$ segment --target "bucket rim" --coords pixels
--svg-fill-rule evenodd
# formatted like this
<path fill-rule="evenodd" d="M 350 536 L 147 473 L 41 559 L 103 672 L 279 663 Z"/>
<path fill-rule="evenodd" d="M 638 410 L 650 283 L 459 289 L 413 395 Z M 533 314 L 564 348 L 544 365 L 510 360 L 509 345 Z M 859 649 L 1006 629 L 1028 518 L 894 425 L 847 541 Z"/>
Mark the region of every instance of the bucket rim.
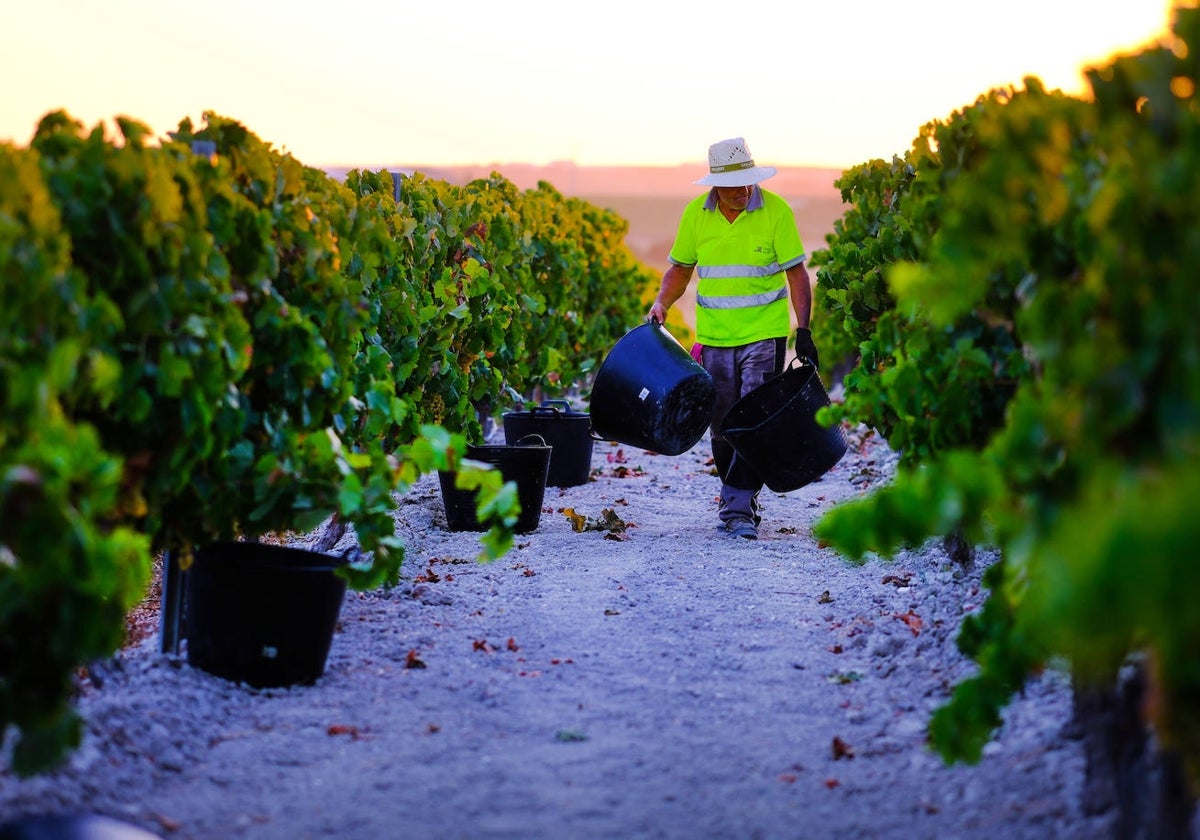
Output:
<path fill-rule="evenodd" d="M 629 330 L 616 341 L 605 356 L 593 379 L 590 396 L 590 435 L 594 441 L 614 441 L 671 456 L 682 454 L 696 445 L 712 424 L 712 408 L 715 403 L 715 387 L 711 375 L 663 324 L 654 319 L 648 319 Z"/>
<path fill-rule="evenodd" d="M 614 353 L 623 343 L 627 344 L 629 339 L 636 333 L 640 332 L 644 334 L 649 330 L 668 339 L 686 352 L 688 351 L 662 323 L 651 320 L 647 320 L 626 331 L 609 349 L 596 371 L 596 378 L 599 378 L 607 363 L 614 357 Z"/>
<path fill-rule="evenodd" d="M 510 418 L 527 419 L 538 417 L 555 420 L 561 419 L 568 420 L 585 420 L 589 417 L 588 413 L 574 410 L 568 401 L 564 399 L 545 399 L 540 405 L 524 410 L 515 410 L 504 412 L 501 418 L 506 419 Z M 560 404 L 563 408 L 559 409 Z"/>
<path fill-rule="evenodd" d="M 494 445 L 472 446 L 468 448 L 466 457 L 472 460 L 472 452 L 479 454 L 502 454 L 506 452 L 512 452 L 516 450 L 537 451 L 554 448 L 549 444 L 515 444 L 511 445 L 499 444 Z"/>
<path fill-rule="evenodd" d="M 726 413 L 726 417 L 741 413 L 748 406 L 754 406 L 773 394 L 775 390 L 787 384 L 787 378 L 793 378 L 797 374 L 803 374 L 803 379 L 793 386 L 794 391 L 785 394 L 786 398 L 777 405 L 773 406 L 773 413 L 754 424 L 733 426 L 722 423 L 721 434 L 726 435 L 754 431 L 773 421 L 773 415 L 791 405 L 794 401 L 803 397 L 805 389 L 809 387 L 815 377 L 823 395 L 828 396 L 819 377 L 819 369 L 810 363 L 806 364 L 796 357 L 783 371 L 767 380 L 737 400 Z"/>
<path fill-rule="evenodd" d="M 256 567 L 290 571 L 299 573 L 335 571 L 350 564 L 344 556 L 323 553 L 305 547 L 243 540 L 221 540 L 203 544 L 195 550 L 194 560 L 220 564 L 240 564 L 253 563 Z"/>

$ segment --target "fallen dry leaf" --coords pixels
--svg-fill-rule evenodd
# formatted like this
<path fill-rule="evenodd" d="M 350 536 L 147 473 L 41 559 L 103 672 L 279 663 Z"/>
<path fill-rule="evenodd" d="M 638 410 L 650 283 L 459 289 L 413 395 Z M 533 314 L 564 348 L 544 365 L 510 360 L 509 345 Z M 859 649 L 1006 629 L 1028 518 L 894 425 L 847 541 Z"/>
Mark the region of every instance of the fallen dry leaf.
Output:
<path fill-rule="evenodd" d="M 414 582 L 419 583 L 436 583 L 440 581 L 440 577 L 433 569 L 431 565 L 424 573 L 419 574 L 414 578 Z"/>
<path fill-rule="evenodd" d="M 590 531 L 607 531 L 606 538 L 621 540 L 627 539 L 623 534 L 628 528 L 636 526 L 621 519 L 612 508 L 604 508 L 598 518 L 587 517 L 570 508 L 565 508 L 562 512 L 571 522 L 573 531 L 577 532 Z"/>
<path fill-rule="evenodd" d="M 601 513 L 601 519 L 602 527 L 612 532 L 624 532 L 630 525 L 619 517 L 612 508 L 604 508 Z"/>
<path fill-rule="evenodd" d="M 843 758 L 851 759 L 855 757 L 855 753 L 853 748 L 849 744 L 836 735 L 832 740 L 831 750 L 834 760 L 839 760 Z"/>
<path fill-rule="evenodd" d="M 892 615 L 907 625 L 915 636 L 919 635 L 924 623 L 922 620 L 914 611 L 910 610 L 905 613 L 895 613 Z"/>
<path fill-rule="evenodd" d="M 573 531 L 578 533 L 583 531 L 587 523 L 587 518 L 577 512 L 572 508 L 563 508 L 562 513 L 569 519 Z"/>

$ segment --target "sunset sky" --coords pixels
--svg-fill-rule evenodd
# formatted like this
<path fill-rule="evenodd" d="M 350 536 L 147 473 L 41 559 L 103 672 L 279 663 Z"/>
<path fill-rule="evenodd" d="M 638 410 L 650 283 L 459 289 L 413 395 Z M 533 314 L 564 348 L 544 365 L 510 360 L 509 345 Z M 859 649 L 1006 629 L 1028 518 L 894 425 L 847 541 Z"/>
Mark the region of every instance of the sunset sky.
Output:
<path fill-rule="evenodd" d="M 626 0 L 584 5 L 554 0 L 418 0 L 343 0 L 339 4 L 289 0 L 38 0 L 3 0 L 5 29 L 0 57 L 0 140 L 26 145 L 43 114 L 61 108 L 89 127 L 118 115 L 134 116 L 162 136 L 186 116 L 198 121 L 206 110 L 239 120 L 265 140 L 312 166 L 334 166 L 575 161 L 595 165 L 674 165 L 703 159 L 709 142 L 743 135 L 760 163 L 841 167 L 905 152 L 923 123 L 946 117 L 993 87 L 1017 84 L 1028 74 L 1070 93 L 1084 92 L 1082 68 L 1144 45 L 1168 32 L 1171 0 L 1014 0 L 986 3 L 943 0 L 804 2 L 666 3 Z"/>

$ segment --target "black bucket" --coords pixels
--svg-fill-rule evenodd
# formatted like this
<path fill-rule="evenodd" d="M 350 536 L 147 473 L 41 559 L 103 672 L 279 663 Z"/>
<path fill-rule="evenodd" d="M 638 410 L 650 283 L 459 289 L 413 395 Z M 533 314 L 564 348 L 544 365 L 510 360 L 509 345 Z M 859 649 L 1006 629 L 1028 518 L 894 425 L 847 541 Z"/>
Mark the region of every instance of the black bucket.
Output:
<path fill-rule="evenodd" d="M 261 688 L 313 682 L 322 675 L 346 589 L 346 580 L 334 571 L 345 562 L 338 557 L 280 545 L 245 542 L 225 542 L 208 545 L 197 551 L 186 584 L 187 658 L 191 665 L 218 676 Z"/>
<path fill-rule="evenodd" d="M 85 813 L 62 813 L 31 815 L 0 824 L 0 840 L 162 840 L 161 835 L 152 833 L 132 824 L 99 814 Z"/>
<path fill-rule="evenodd" d="M 711 422 L 715 398 L 715 387 L 710 374 L 694 360 L 664 327 L 655 322 L 647 322 L 627 332 L 608 353 L 595 377 L 590 399 L 592 433 L 598 439 L 616 441 L 666 455 L 678 455 L 692 448 L 700 439 Z"/>
<path fill-rule="evenodd" d="M 589 477 L 594 441 L 590 434 L 590 418 L 588 414 L 572 411 L 567 400 L 545 400 L 541 405 L 529 411 L 504 413 L 503 420 L 506 443 L 511 445 L 530 434 L 539 434 L 552 449 L 546 482 L 547 486 L 566 487 L 587 483 Z"/>
<path fill-rule="evenodd" d="M 721 433 L 734 449 L 763 479 L 767 487 L 776 492 L 795 490 L 820 478 L 838 462 L 847 450 L 847 442 L 841 426 L 826 428 L 817 423 L 815 416 L 819 409 L 829 405 L 830 401 L 816 368 L 810 364 L 797 364 L 795 360 L 782 374 L 769 380 L 743 397 L 733 405 L 723 421 Z"/>
<path fill-rule="evenodd" d="M 517 533 L 528 533 L 537 529 L 539 523 L 552 449 L 539 434 L 526 435 L 515 445 L 496 445 L 468 446 L 467 458 L 496 466 L 505 480 L 516 483 L 521 510 L 513 530 Z M 439 480 L 449 531 L 483 531 L 487 528 L 479 522 L 476 510 L 477 490 L 456 487 L 457 472 L 439 471 Z"/>

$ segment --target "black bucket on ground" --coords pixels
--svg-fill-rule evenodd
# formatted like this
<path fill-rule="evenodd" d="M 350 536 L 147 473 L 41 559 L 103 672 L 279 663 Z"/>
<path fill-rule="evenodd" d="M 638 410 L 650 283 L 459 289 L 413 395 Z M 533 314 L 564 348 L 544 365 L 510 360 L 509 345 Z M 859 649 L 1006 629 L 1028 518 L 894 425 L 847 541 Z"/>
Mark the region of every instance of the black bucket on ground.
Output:
<path fill-rule="evenodd" d="M 516 483 L 521 510 L 514 529 L 515 533 L 528 533 L 537 529 L 539 523 L 552 449 L 540 435 L 533 434 L 522 437 L 516 445 L 494 445 L 468 446 L 466 458 L 497 466 L 504 480 Z M 457 472 L 439 471 L 439 480 L 449 531 L 483 531 L 487 528 L 479 522 L 476 510 L 477 490 L 456 487 Z"/>
<path fill-rule="evenodd" d="M 546 482 L 547 486 L 568 487 L 586 483 L 589 479 L 594 441 L 590 433 L 590 416 L 586 413 L 574 412 L 566 400 L 544 400 L 541 405 L 529 411 L 507 412 L 502 416 L 506 443 L 512 445 L 528 434 L 539 434 L 552 449 Z"/>
<path fill-rule="evenodd" d="M 205 546 L 196 552 L 186 586 L 186 620 L 187 658 L 191 665 L 221 677 L 261 688 L 312 682 L 322 676 L 346 589 L 346 580 L 334 571 L 345 563 L 341 558 L 282 545 L 246 542 L 222 542 Z"/>
<path fill-rule="evenodd" d="M 590 400 L 592 434 L 598 439 L 616 441 L 666 455 L 678 455 L 692 448 L 700 439 L 711 422 L 715 398 L 715 388 L 711 375 L 657 322 L 647 322 L 629 331 L 611 348 L 594 379 Z"/>
<path fill-rule="evenodd" d="M 0 824 L 0 840 L 162 840 L 160 835 L 152 833 L 132 824 L 99 814 L 83 813 L 64 813 L 60 814 L 41 814 L 22 817 Z"/>
<path fill-rule="evenodd" d="M 817 423 L 815 416 L 819 409 L 831 403 L 815 366 L 794 361 L 781 375 L 769 380 L 740 399 L 730 410 L 723 421 L 721 433 L 734 449 L 763 479 L 767 487 L 776 492 L 795 490 L 818 479 L 835 466 L 847 450 L 847 442 L 841 426 L 826 428 Z"/>

